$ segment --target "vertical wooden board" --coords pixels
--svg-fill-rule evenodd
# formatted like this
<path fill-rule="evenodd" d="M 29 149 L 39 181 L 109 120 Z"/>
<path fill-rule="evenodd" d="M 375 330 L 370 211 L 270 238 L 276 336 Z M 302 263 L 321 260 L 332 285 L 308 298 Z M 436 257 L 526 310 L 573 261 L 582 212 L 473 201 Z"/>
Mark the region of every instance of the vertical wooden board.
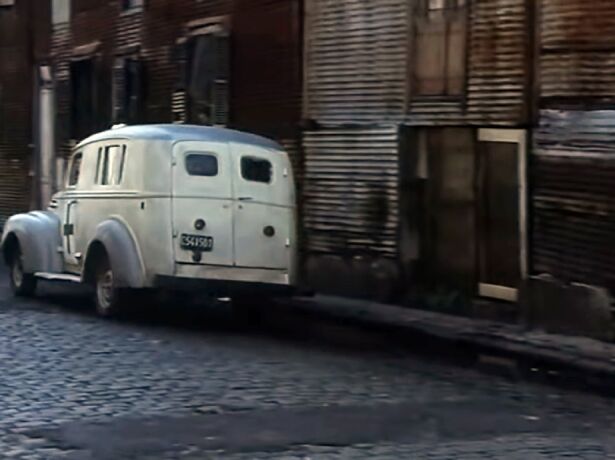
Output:
<path fill-rule="evenodd" d="M 477 233 L 475 216 L 476 196 L 475 182 L 476 178 L 476 161 L 474 137 L 474 130 L 470 128 L 432 128 L 425 131 L 428 141 L 429 169 L 429 188 L 427 211 L 431 217 L 430 235 L 425 241 L 430 245 L 423 248 L 426 263 L 433 277 L 452 284 L 472 294 L 476 284 L 476 249 Z"/>
<path fill-rule="evenodd" d="M 446 92 L 447 77 L 446 73 L 447 63 L 447 25 L 444 19 L 440 20 L 433 19 L 428 21 L 417 21 L 415 32 L 415 48 L 414 52 L 415 58 L 414 67 L 415 83 L 413 96 L 423 96 L 442 95 Z"/>
<path fill-rule="evenodd" d="M 450 95 L 463 95 L 466 82 L 466 54 L 467 50 L 466 41 L 466 31 L 467 23 L 465 15 L 459 16 L 449 23 L 449 30 L 447 46 L 447 85 L 447 93 Z"/>

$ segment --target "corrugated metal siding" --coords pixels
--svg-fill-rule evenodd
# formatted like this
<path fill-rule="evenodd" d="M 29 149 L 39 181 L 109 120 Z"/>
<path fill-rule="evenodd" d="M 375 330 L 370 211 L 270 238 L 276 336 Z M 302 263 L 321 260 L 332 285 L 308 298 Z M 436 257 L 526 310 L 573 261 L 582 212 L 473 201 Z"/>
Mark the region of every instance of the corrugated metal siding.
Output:
<path fill-rule="evenodd" d="M 527 6 L 529 2 L 525 0 L 477 0 L 472 4 L 470 25 L 471 35 L 469 50 L 468 81 L 468 119 L 475 122 L 488 123 L 494 122 L 519 123 L 526 121 L 527 114 L 525 109 L 528 103 L 525 96 L 530 81 L 529 74 L 531 50 L 532 46 Z"/>
<path fill-rule="evenodd" d="M 412 124 L 427 125 L 461 124 L 518 125 L 528 121 L 528 101 L 526 96 L 530 79 L 529 73 L 531 50 L 531 43 L 529 31 L 530 23 L 526 0 L 476 0 L 469 3 L 468 35 L 467 86 L 465 99 L 457 101 L 443 101 L 414 98 L 411 93 L 409 112 L 405 122 Z"/>
<path fill-rule="evenodd" d="M 328 0 L 312 0 L 309 4 L 306 36 L 306 116 L 327 123 L 359 122 L 364 123 L 376 122 L 380 123 L 401 117 L 405 109 L 407 63 L 408 21 L 409 8 L 407 0 L 383 0 L 368 2 L 361 0 L 332 1 Z"/>
<path fill-rule="evenodd" d="M 534 232 L 533 236 L 534 262 L 533 271 L 539 273 L 547 272 L 564 279 L 605 286 L 615 290 L 615 268 L 613 264 L 615 253 L 615 156 L 615 111 L 576 112 L 572 111 L 542 110 L 541 115 L 541 124 L 535 135 L 536 153 L 533 158 L 533 178 Z"/>
<path fill-rule="evenodd" d="M 305 165 L 303 199 L 304 227 L 306 234 L 306 248 L 308 252 L 341 255 L 373 254 L 389 257 L 398 257 L 399 202 L 398 129 L 394 127 L 361 129 L 326 129 L 304 133 Z"/>
<path fill-rule="evenodd" d="M 309 3 L 306 37 L 306 117 L 332 124 L 401 121 L 415 125 L 475 124 L 518 125 L 528 121 L 528 102 L 526 97 L 530 82 L 530 60 L 531 52 L 530 17 L 526 0 L 477 0 L 469 2 L 468 39 L 467 91 L 465 97 L 457 101 L 415 98 L 409 91 L 410 63 L 407 57 L 412 55 L 411 22 L 412 1 L 388 0 L 367 3 L 359 0 L 334 1 L 314 0 Z"/>
<path fill-rule="evenodd" d="M 541 5 L 541 95 L 543 99 L 567 100 L 574 99 L 580 105 L 586 104 L 588 99 L 613 101 L 615 97 L 615 43 L 612 38 L 615 25 L 615 3 L 611 1 L 563 0 L 542 0 Z"/>
<path fill-rule="evenodd" d="M 615 25 L 615 4 L 609 1 L 561 0 L 542 0 L 540 7 L 540 124 L 535 135 L 535 152 L 532 171 L 534 216 L 533 235 L 533 272 L 547 272 L 564 279 L 604 286 L 615 292 L 615 246 L 612 242 L 615 238 L 615 111 L 609 109 L 615 99 L 615 45 L 612 39 L 612 31 Z"/>

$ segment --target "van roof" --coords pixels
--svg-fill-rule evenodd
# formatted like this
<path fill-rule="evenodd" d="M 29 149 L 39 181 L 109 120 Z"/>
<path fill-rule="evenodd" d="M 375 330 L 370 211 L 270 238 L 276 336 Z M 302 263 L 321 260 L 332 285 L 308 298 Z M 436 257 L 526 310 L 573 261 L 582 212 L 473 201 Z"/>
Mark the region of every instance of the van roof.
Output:
<path fill-rule="evenodd" d="M 81 146 L 93 142 L 114 139 L 160 140 L 173 142 L 188 141 L 233 142 L 251 145 L 278 150 L 283 150 L 280 144 L 272 140 L 257 135 L 224 128 L 177 124 L 152 124 L 150 125 L 139 125 L 122 127 L 97 133 L 85 139 L 77 145 Z"/>

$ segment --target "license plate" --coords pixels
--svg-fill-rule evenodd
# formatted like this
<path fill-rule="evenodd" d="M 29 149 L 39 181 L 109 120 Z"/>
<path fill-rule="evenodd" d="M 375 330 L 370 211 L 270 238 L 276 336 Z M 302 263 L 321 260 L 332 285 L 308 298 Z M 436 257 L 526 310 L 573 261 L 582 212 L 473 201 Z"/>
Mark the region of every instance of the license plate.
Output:
<path fill-rule="evenodd" d="M 205 251 L 213 251 L 213 237 L 207 236 L 198 235 L 182 234 L 181 237 L 180 244 L 182 249 L 190 250 Z"/>

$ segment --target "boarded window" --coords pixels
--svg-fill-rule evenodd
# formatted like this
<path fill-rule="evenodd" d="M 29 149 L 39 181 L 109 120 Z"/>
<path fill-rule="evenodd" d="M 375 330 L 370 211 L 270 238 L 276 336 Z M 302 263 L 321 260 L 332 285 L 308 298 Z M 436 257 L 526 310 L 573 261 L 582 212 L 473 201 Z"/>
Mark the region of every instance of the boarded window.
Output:
<path fill-rule="evenodd" d="M 466 66 L 466 33 L 467 11 L 466 0 L 420 0 L 415 22 L 413 79 L 415 96 L 460 96 L 464 93 Z"/>
<path fill-rule="evenodd" d="M 97 176 L 96 183 L 103 185 L 120 185 L 125 174 L 124 173 L 126 158 L 126 146 L 112 145 L 99 150 L 97 166 Z"/>
<path fill-rule="evenodd" d="M 128 58 L 121 57 L 116 59 L 113 70 L 113 93 L 112 97 L 113 121 L 116 123 L 136 124 L 142 122 L 143 90 L 143 68 L 142 61 L 137 58 L 130 57 Z"/>
<path fill-rule="evenodd" d="M 222 26 L 216 25 L 207 28 L 192 37 L 185 45 L 187 49 L 187 68 L 182 76 L 187 80 L 188 110 L 188 121 L 196 124 L 224 126 L 228 124 L 229 100 L 229 38 L 228 33 Z"/>
<path fill-rule="evenodd" d="M 195 176 L 215 177 L 218 173 L 218 161 L 215 155 L 209 154 L 203 154 L 189 153 L 185 159 L 185 167 L 189 175 Z"/>
<path fill-rule="evenodd" d="M 270 183 L 272 179 L 272 165 L 268 160 L 251 157 L 243 157 L 241 160 L 241 172 L 244 179 L 249 181 L 265 183 Z"/>

